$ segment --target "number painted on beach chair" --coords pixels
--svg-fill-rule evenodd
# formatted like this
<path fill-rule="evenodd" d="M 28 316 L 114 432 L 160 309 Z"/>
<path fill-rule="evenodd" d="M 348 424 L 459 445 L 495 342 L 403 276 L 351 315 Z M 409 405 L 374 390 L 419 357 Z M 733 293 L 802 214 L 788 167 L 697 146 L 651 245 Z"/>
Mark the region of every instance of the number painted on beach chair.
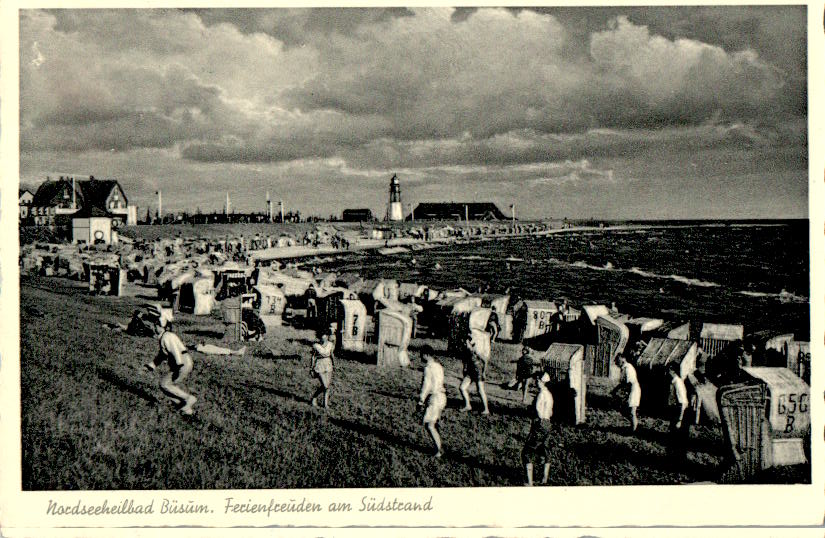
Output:
<path fill-rule="evenodd" d="M 797 414 L 803 414 L 808 412 L 809 406 L 809 395 L 804 393 L 800 394 L 790 393 L 792 394 L 781 394 L 778 399 L 777 404 L 777 415 L 785 415 L 786 419 L 784 429 L 784 433 L 790 433 L 794 432 L 794 427 L 796 422 Z"/>

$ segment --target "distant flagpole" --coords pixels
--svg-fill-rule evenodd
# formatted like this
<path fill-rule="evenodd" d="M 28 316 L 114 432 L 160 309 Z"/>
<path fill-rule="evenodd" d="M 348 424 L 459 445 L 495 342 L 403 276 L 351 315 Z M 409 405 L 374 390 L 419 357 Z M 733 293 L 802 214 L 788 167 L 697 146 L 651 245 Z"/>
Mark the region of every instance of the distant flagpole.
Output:
<path fill-rule="evenodd" d="M 162 222 L 162 194 L 161 190 L 159 190 L 155 193 L 158 195 L 158 219 L 161 224 Z"/>

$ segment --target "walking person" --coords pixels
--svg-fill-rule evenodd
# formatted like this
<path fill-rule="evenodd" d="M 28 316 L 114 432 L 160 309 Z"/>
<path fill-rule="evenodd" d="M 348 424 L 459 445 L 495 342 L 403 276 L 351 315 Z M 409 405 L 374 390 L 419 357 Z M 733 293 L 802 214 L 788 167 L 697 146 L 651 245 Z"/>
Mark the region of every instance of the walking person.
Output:
<path fill-rule="evenodd" d="M 482 357 L 474 340 L 471 332 L 467 332 L 464 342 L 465 349 L 461 350 L 463 366 L 463 379 L 459 387 L 459 390 L 464 400 L 465 405 L 462 411 L 469 411 L 473 408 L 470 403 L 469 388 L 470 384 L 475 382 L 481 399 L 483 404 L 483 409 L 482 414 L 489 415 L 489 410 L 487 397 L 484 385 L 487 362 L 486 357 Z"/>
<path fill-rule="evenodd" d="M 693 417 L 688 416 L 690 412 L 689 400 L 686 386 L 684 380 L 680 377 L 679 366 L 676 362 L 672 362 L 667 365 L 668 371 L 671 376 L 671 403 L 669 411 L 671 420 L 670 425 L 670 435 L 669 456 L 677 463 L 682 462 L 686 459 L 687 451 L 687 442 L 689 438 L 691 424 Z"/>
<path fill-rule="evenodd" d="M 418 403 L 419 408 L 427 405 L 424 414 L 423 423 L 435 446 L 436 450 L 435 458 L 439 458 L 443 455 L 441 439 L 437 427 L 442 411 L 446 408 L 447 400 L 444 385 L 444 372 L 443 367 L 436 358 L 433 349 L 430 345 L 424 345 L 421 349 L 421 356 L 425 363 L 424 375 Z"/>
<path fill-rule="evenodd" d="M 333 371 L 333 344 L 328 333 L 324 333 L 321 337 L 320 341 L 313 344 L 311 371 L 313 376 L 319 380 L 319 385 L 311 400 L 312 407 L 318 407 L 318 397 L 323 395 L 323 406 L 326 410 L 329 405 Z"/>
<path fill-rule="evenodd" d="M 637 408 L 640 404 L 641 394 L 641 389 L 634 366 L 628 362 L 623 355 L 618 355 L 614 361 L 621 371 L 620 384 L 611 392 L 615 396 L 619 390 L 627 391 L 626 403 L 624 411 L 628 417 L 631 423 L 631 432 L 636 433 L 638 426 Z"/>
<path fill-rule="evenodd" d="M 159 342 L 159 352 L 153 360 L 145 364 L 145 368 L 151 372 L 155 371 L 157 366 L 164 362 L 168 363 L 169 371 L 161 380 L 160 387 L 162 391 L 180 406 L 180 412 L 187 416 L 194 413 L 193 407 L 198 399 L 178 385 L 186 379 L 193 369 L 193 361 L 186 347 L 178 336 L 171 331 L 170 322 L 172 318 L 170 311 L 157 306 L 150 309 L 154 326 L 155 335 Z"/>
<path fill-rule="evenodd" d="M 542 484 L 546 485 L 549 478 L 548 446 L 552 427 L 551 419 L 553 412 L 553 398 L 547 385 L 550 380 L 549 374 L 544 373 L 539 382 L 539 391 L 534 401 L 533 408 L 535 414 L 532 419 L 529 433 L 521 454 L 522 464 L 526 472 L 527 486 L 534 486 L 534 465 L 543 465 L 543 475 Z"/>
<path fill-rule="evenodd" d="M 522 403 L 526 403 L 528 398 L 530 383 L 534 375 L 534 369 L 536 362 L 532 356 L 530 348 L 525 346 L 522 350 L 522 354 L 517 363 L 516 375 L 517 383 L 516 388 L 521 388 L 522 392 Z"/>

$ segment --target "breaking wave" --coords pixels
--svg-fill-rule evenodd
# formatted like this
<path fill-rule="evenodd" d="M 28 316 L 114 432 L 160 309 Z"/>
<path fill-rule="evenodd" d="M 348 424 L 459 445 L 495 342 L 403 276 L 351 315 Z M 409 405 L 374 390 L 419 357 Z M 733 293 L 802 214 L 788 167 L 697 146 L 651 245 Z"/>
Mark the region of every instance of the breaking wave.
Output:
<path fill-rule="evenodd" d="M 705 281 L 698 279 L 690 278 L 679 275 L 672 274 L 666 277 L 685 284 L 690 286 L 709 287 L 717 287 L 721 285 L 714 282 Z"/>
<path fill-rule="evenodd" d="M 554 258 L 550 258 L 545 261 L 555 264 L 584 269 L 600 271 L 614 271 L 631 273 L 642 277 L 654 279 L 671 280 L 690 286 L 709 288 L 722 287 L 720 283 L 693 278 L 675 274 L 664 275 L 644 270 L 638 267 L 633 267 L 629 269 L 616 268 L 611 262 L 607 262 L 604 266 L 593 265 L 581 260 L 573 262 L 568 262 Z M 753 297 L 778 299 L 781 303 L 809 303 L 809 298 L 803 295 L 798 295 L 783 289 L 781 292 L 741 291 L 736 292 L 742 295 Z"/>
<path fill-rule="evenodd" d="M 579 268 L 584 268 L 594 270 L 605 271 L 609 271 L 616 270 L 611 262 L 607 262 L 604 266 L 598 266 L 587 264 L 586 262 L 579 260 L 568 265 Z"/>
<path fill-rule="evenodd" d="M 768 298 L 774 298 L 779 299 L 780 302 L 785 303 L 808 303 L 809 299 L 808 297 L 801 295 L 794 294 L 783 289 L 779 293 L 752 291 L 738 291 L 739 294 L 751 297 Z"/>

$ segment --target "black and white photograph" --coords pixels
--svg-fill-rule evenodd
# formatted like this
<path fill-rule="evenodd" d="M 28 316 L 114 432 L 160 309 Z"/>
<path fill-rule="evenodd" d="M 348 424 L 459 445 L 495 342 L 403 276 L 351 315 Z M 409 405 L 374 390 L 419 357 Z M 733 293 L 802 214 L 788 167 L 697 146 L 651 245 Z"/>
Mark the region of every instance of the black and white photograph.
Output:
<path fill-rule="evenodd" d="M 812 357 L 822 349 L 822 327 L 813 322 L 812 267 L 820 267 L 821 201 L 809 204 L 812 183 L 824 173 L 809 164 L 809 27 L 823 33 L 822 7 L 803 4 L 632 6 L 128 8 L 14 8 L 18 65 L 2 69 L 20 90 L 2 130 L 13 133 L 17 153 L 4 156 L 4 213 L 15 183 L 19 191 L 16 257 L 4 256 L 3 292 L 19 298 L 19 362 L 3 348 L 4 381 L 20 387 L 10 409 L 19 415 L 15 489 L 43 500 L 33 512 L 58 527 L 63 516 L 128 514 L 142 526 L 225 516 L 240 525 L 245 514 L 350 512 L 363 525 L 373 513 L 409 517 L 437 512 L 441 496 L 477 492 L 524 498 L 614 490 L 614 486 L 694 486 L 713 493 L 732 486 L 814 486 L 812 445 L 821 448 L 821 391 L 812 393 Z M 15 241 L 13 215 L 4 215 L 5 244 Z M 312 498 L 358 489 L 337 503 Z"/>

